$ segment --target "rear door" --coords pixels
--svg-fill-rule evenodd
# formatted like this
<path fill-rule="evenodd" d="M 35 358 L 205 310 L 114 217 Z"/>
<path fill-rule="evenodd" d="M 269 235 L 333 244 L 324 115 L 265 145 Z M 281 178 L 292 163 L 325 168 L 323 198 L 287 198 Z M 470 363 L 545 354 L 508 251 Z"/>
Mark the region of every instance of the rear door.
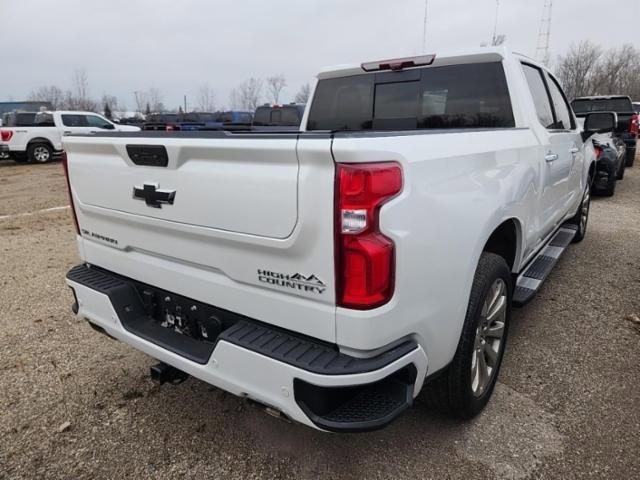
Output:
<path fill-rule="evenodd" d="M 570 174 L 572 166 L 572 156 L 569 152 L 571 140 L 566 131 L 559 129 L 555 117 L 551 98 L 543 71 L 537 67 L 523 62 L 522 66 L 535 107 L 539 123 L 533 127 L 540 141 L 539 157 L 541 190 L 538 199 L 539 205 L 537 218 L 538 222 L 538 241 L 542 240 L 548 236 L 560 222 L 565 214 L 565 207 Z"/>
<path fill-rule="evenodd" d="M 558 82 L 553 76 L 546 73 L 546 77 L 555 117 L 554 132 L 558 137 L 558 148 L 560 156 L 566 156 L 569 166 L 569 173 L 565 198 L 562 209 L 567 212 L 573 208 L 574 204 L 578 201 L 576 197 L 581 197 L 584 167 L 584 143 L 576 121 L 565 95 Z"/>

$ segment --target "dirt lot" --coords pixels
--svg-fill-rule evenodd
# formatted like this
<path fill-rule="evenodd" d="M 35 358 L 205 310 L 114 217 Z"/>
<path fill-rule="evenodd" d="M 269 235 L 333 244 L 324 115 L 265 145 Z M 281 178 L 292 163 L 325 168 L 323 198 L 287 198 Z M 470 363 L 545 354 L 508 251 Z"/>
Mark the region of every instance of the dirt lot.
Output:
<path fill-rule="evenodd" d="M 594 200 L 587 239 L 567 251 L 537 298 L 529 306 L 515 311 L 505 361 L 494 398 L 485 412 L 471 423 L 454 422 L 418 404 L 388 429 L 370 434 L 330 435 L 275 419 L 235 398 L 192 378 L 179 386 L 155 387 L 146 375 L 153 359 L 96 333 L 70 313 L 72 297 L 63 280 L 66 271 L 78 261 L 68 209 L 37 211 L 67 205 L 62 165 L 21 165 L 0 161 L 0 478 L 301 478 L 589 478 L 640 479 L 640 327 L 631 320 L 640 313 L 640 165 L 628 171 L 614 198 Z"/>

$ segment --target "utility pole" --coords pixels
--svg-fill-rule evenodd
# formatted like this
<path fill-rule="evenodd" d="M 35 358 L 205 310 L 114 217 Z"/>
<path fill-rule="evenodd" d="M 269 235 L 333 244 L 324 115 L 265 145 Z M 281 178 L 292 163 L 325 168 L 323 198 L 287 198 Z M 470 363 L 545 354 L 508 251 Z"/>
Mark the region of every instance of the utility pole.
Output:
<path fill-rule="evenodd" d="M 544 0 L 544 8 L 540 24 L 535 55 L 537 59 L 546 65 L 548 65 L 550 60 L 550 42 L 551 30 L 552 12 L 553 0 Z"/>
<path fill-rule="evenodd" d="M 188 112 L 187 111 L 187 100 L 186 93 L 183 98 L 184 98 L 184 113 Z"/>
<path fill-rule="evenodd" d="M 426 52 L 427 29 L 427 20 L 428 4 L 428 0 L 425 0 L 424 18 L 423 25 L 423 31 L 422 52 Z"/>

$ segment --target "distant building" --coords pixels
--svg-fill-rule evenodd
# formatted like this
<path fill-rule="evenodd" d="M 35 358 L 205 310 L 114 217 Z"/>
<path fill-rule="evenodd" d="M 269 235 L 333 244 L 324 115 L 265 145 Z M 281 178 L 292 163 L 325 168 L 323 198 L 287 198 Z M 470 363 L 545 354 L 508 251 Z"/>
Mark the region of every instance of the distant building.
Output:
<path fill-rule="evenodd" d="M 9 112 L 16 110 L 27 111 L 38 111 L 42 108 L 47 110 L 51 110 L 52 106 L 50 102 L 30 101 L 19 101 L 17 102 L 0 102 L 0 115 Z"/>

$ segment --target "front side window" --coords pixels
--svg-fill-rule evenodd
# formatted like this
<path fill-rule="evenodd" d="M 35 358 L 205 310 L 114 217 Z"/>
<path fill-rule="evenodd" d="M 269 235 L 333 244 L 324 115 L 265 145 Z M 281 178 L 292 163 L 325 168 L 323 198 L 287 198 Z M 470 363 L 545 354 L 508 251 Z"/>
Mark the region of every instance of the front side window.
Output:
<path fill-rule="evenodd" d="M 102 129 L 105 128 L 109 128 L 111 125 L 108 121 L 100 117 L 93 115 L 88 115 L 86 116 L 87 120 L 87 124 L 91 127 L 100 128 Z"/>
<path fill-rule="evenodd" d="M 523 70 L 533 99 L 538 118 L 542 125 L 548 129 L 553 129 L 555 125 L 552 108 L 549 97 L 542 74 L 542 70 L 526 64 L 523 64 Z"/>
<path fill-rule="evenodd" d="M 555 127 L 558 129 L 562 129 L 569 130 L 575 127 L 573 118 L 570 112 L 570 108 L 565 97 L 556 80 L 552 76 L 548 76 L 551 81 L 549 83 L 549 87 L 556 115 L 556 123 Z"/>

